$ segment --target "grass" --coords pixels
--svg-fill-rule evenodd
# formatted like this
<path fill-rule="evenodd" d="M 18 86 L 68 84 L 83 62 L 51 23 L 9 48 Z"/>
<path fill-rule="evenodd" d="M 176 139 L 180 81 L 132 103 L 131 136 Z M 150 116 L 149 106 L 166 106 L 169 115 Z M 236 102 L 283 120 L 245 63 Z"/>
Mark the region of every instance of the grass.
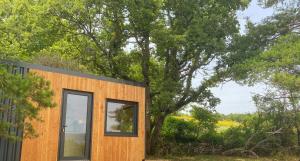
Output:
<path fill-rule="evenodd" d="M 256 159 L 252 158 L 234 157 L 223 156 L 217 155 L 199 155 L 201 156 L 188 157 L 184 157 L 180 156 L 180 157 L 171 156 L 163 157 L 163 159 L 160 159 L 153 157 L 146 161 L 300 161 L 300 157 L 292 156 L 281 156 L 264 158 L 260 158 Z"/>

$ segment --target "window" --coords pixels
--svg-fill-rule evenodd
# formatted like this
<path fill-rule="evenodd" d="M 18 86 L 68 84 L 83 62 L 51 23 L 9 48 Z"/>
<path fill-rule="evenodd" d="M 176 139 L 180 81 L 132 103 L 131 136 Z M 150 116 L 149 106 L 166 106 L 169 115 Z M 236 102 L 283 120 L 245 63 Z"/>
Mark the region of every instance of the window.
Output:
<path fill-rule="evenodd" d="M 105 135 L 116 136 L 137 136 L 137 128 L 138 104 L 134 102 L 132 102 L 116 100 L 107 99 L 106 106 L 106 114 L 105 131 Z"/>

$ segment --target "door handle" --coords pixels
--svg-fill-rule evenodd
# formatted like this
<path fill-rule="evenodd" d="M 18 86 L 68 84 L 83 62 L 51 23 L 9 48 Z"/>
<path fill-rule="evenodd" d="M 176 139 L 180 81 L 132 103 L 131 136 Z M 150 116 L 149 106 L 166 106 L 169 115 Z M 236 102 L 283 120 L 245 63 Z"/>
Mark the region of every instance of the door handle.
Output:
<path fill-rule="evenodd" d="M 65 133 L 65 129 L 67 126 L 68 125 L 63 125 L 62 128 L 62 132 Z"/>

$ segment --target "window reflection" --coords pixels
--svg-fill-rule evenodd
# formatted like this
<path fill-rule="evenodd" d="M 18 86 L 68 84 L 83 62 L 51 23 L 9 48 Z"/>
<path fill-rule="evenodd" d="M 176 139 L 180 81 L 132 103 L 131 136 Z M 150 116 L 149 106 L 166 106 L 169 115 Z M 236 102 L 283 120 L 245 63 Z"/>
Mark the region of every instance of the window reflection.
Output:
<path fill-rule="evenodd" d="M 79 95 L 68 94 L 67 97 L 66 117 L 65 128 L 65 136 L 64 151 L 64 155 L 65 157 L 84 156 L 86 140 L 85 141 L 86 133 L 86 129 L 87 111 L 88 97 Z"/>
<path fill-rule="evenodd" d="M 134 134 L 136 130 L 135 123 L 137 112 L 137 105 L 134 103 L 130 103 L 113 101 L 109 101 L 107 102 L 106 125 L 106 132 L 109 133 L 129 133 Z"/>

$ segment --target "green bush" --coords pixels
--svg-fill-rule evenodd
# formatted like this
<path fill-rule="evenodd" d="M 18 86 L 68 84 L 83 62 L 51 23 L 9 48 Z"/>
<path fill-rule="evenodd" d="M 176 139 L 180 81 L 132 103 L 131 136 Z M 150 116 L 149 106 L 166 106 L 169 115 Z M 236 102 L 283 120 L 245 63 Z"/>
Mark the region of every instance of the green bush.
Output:
<path fill-rule="evenodd" d="M 289 113 L 287 112 L 282 116 L 284 123 L 276 115 L 271 115 L 265 112 L 257 113 L 249 115 L 237 126 L 233 126 L 223 131 L 217 131 L 216 126 L 218 119 L 223 119 L 215 116 L 216 114 L 203 109 L 198 108 L 192 112 L 192 116 L 183 115 L 171 116 L 167 117 L 162 128 L 158 153 L 162 155 L 179 155 L 183 154 L 187 155 L 210 154 L 240 155 L 243 156 L 260 156 L 293 154 L 299 154 L 299 147 L 295 143 L 297 140 L 296 130 L 291 127 Z"/>
<path fill-rule="evenodd" d="M 207 143 L 211 145 L 222 145 L 224 144 L 224 140 L 222 134 L 220 134 L 214 131 L 209 131 L 211 132 L 208 132 L 200 136 L 200 139 L 199 137 L 198 141 L 203 143 Z"/>
<path fill-rule="evenodd" d="M 171 117 L 167 117 L 162 128 L 161 134 L 167 141 L 186 142 L 190 142 L 197 141 L 198 132 L 197 129 L 197 125 L 195 121 L 188 121 L 170 116 Z"/>
<path fill-rule="evenodd" d="M 239 148 L 244 146 L 247 139 L 249 137 L 246 131 L 242 126 L 237 126 L 239 127 L 232 127 L 228 129 L 222 133 L 224 145 L 225 150 L 226 149 Z"/>
<path fill-rule="evenodd" d="M 157 153 L 160 155 L 179 155 L 183 154 L 186 155 L 209 154 L 216 154 L 216 153 L 220 154 L 223 148 L 222 146 L 223 142 L 223 138 L 221 134 L 217 133 L 213 128 L 208 128 L 204 126 L 203 121 L 202 122 L 191 117 L 177 116 L 170 116 L 166 118 L 166 119 L 162 128 L 160 142 Z"/>

